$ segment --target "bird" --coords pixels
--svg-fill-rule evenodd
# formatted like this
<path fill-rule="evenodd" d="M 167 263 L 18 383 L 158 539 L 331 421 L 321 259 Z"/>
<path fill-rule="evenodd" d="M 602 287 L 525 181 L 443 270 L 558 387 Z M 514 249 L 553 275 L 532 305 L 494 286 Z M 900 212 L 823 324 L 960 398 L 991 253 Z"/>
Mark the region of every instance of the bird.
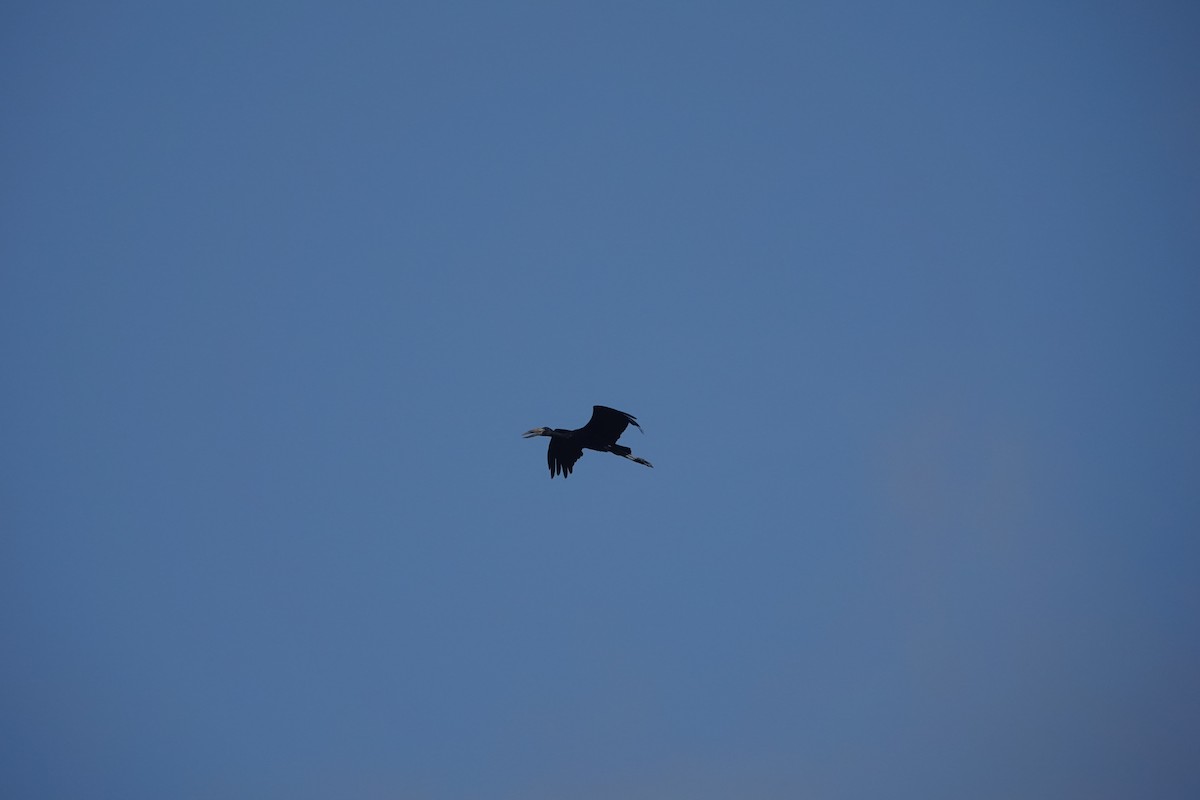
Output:
<path fill-rule="evenodd" d="M 575 464 L 581 457 L 584 449 L 612 453 L 648 467 L 654 467 L 648 460 L 633 456 L 630 448 L 616 443 L 630 423 L 644 433 L 633 415 L 604 406 L 595 405 L 590 420 L 581 428 L 573 430 L 542 427 L 532 429 L 521 435 L 525 438 L 544 436 L 550 437 L 547 458 L 551 479 L 560 474 L 566 479 L 572 472 Z"/>

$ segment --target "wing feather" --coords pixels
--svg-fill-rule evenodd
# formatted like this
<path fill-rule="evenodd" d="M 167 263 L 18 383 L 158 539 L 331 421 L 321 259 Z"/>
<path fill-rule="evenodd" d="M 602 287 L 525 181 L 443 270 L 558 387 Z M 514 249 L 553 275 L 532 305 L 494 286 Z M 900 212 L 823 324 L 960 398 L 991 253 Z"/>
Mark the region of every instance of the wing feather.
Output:
<path fill-rule="evenodd" d="M 558 474 L 562 474 L 565 480 L 572 472 L 575 464 L 583 454 L 582 448 L 568 439 L 552 438 L 548 448 L 547 459 L 552 480 Z"/>
<path fill-rule="evenodd" d="M 630 424 L 641 430 L 640 426 L 633 415 L 608 407 L 596 405 L 593 409 L 593 413 L 589 421 L 579 432 L 606 444 L 615 444 Z"/>

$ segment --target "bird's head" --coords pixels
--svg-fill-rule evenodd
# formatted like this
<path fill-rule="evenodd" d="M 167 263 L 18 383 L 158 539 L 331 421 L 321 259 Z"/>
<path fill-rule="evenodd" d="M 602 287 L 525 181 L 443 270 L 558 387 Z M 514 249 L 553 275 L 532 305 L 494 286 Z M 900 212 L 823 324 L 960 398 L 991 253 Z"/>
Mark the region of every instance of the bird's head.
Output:
<path fill-rule="evenodd" d="M 550 428 L 540 427 L 530 430 L 522 434 L 523 438 L 531 438 L 539 436 L 548 436 Z"/>

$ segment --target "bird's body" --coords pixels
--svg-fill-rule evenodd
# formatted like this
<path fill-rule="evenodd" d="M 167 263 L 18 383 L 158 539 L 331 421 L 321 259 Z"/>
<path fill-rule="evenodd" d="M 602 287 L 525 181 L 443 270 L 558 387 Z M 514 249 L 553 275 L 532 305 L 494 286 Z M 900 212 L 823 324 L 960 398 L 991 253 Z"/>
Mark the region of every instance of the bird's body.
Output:
<path fill-rule="evenodd" d="M 653 465 L 644 459 L 633 456 L 630 448 L 616 443 L 630 423 L 641 431 L 641 427 L 632 415 L 604 406 L 594 406 L 592 417 L 586 425 L 578 429 L 535 428 L 522 435 L 526 438 L 541 436 L 550 437 L 547 459 L 552 479 L 559 474 L 568 477 L 585 449 L 612 453 L 648 467 Z"/>

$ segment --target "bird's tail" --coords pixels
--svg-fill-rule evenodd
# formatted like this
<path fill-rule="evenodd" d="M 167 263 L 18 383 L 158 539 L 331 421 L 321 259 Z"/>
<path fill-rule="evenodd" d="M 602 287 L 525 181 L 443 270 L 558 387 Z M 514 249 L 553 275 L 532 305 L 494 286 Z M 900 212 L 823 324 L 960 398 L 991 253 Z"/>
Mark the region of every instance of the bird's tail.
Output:
<path fill-rule="evenodd" d="M 653 465 L 648 461 L 639 457 L 633 456 L 630 448 L 619 444 L 614 444 L 611 448 L 611 452 L 634 462 L 653 468 Z"/>

